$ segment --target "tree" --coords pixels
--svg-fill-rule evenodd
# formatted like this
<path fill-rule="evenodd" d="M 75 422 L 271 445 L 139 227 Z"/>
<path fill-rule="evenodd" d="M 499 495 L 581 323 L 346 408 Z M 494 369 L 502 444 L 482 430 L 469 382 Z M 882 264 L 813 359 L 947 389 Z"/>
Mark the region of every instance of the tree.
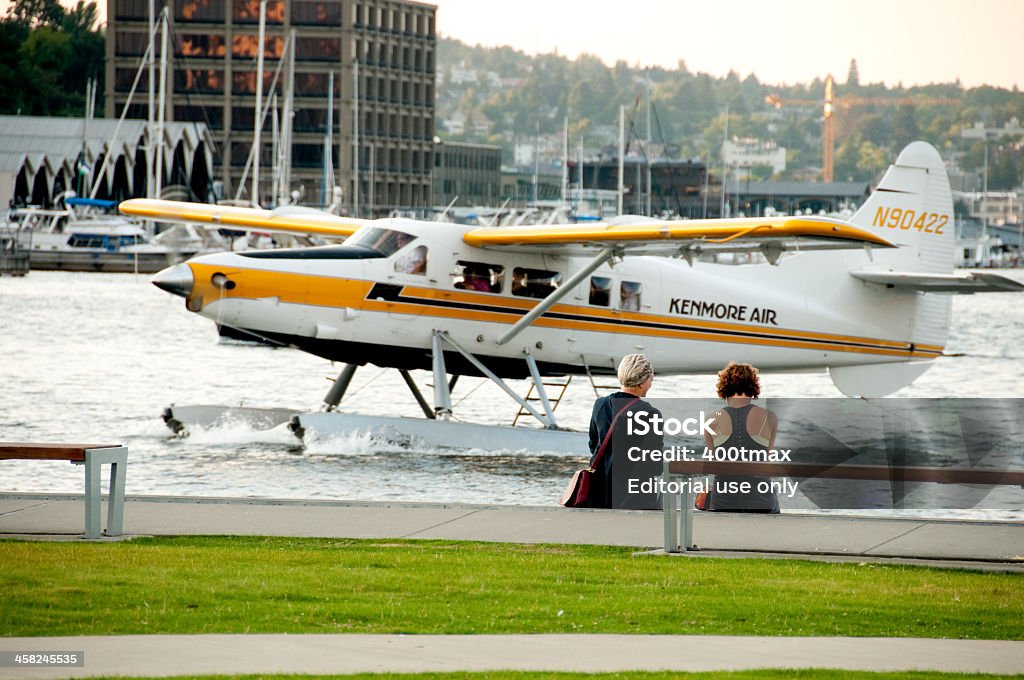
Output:
<path fill-rule="evenodd" d="M 859 87 L 859 70 L 857 64 L 856 59 L 851 59 L 846 82 L 846 87 L 851 89 Z"/>
<path fill-rule="evenodd" d="M 63 21 L 65 13 L 58 0 L 15 0 L 8 9 L 8 18 L 27 27 L 32 28 L 43 26 L 48 26 L 52 28 L 59 28 Z"/>
<path fill-rule="evenodd" d="M 65 10 L 57 0 L 15 0 L 4 19 L 0 20 L 0 86 L 7 95 L 0 100 L 0 113 L 19 113 L 33 115 L 81 116 L 85 113 L 85 93 L 87 81 L 92 77 L 98 81 L 98 91 L 103 92 L 105 42 L 102 33 L 95 29 L 98 17 L 96 2 L 80 0 L 73 9 Z M 102 101 L 98 101 L 98 108 L 102 109 Z"/>

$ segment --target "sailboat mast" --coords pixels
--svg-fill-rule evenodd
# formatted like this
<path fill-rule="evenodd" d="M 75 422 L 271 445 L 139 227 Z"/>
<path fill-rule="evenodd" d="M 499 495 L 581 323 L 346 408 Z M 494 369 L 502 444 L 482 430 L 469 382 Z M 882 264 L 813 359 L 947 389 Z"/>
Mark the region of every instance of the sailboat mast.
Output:
<path fill-rule="evenodd" d="M 164 160 L 164 147 L 167 94 L 166 90 L 168 51 L 168 22 L 167 13 L 168 9 L 165 5 L 161 18 L 161 56 L 159 74 L 160 82 L 156 142 L 155 197 L 159 198 L 162 193 L 162 187 Z"/>
<path fill-rule="evenodd" d="M 260 207 L 259 196 L 259 183 L 261 152 L 262 104 L 264 52 L 266 21 L 266 0 L 260 0 L 259 7 L 259 21 L 257 55 L 256 96 L 254 112 L 253 152 L 253 171 L 251 197 L 252 205 Z"/>
<path fill-rule="evenodd" d="M 155 0 L 149 0 L 148 24 L 149 28 L 149 42 L 147 62 L 148 72 L 148 114 L 146 132 L 146 136 L 148 147 L 146 155 L 146 198 L 154 198 L 154 150 L 155 98 L 156 75 L 155 70 Z"/>
<path fill-rule="evenodd" d="M 287 81 L 285 87 L 284 108 L 281 121 L 282 131 L 281 142 L 282 146 L 281 197 L 277 205 L 284 205 L 290 202 L 290 189 L 292 154 L 292 134 L 294 110 L 295 41 L 295 28 L 290 30 L 288 42 L 289 46 L 288 59 Z"/>
<path fill-rule="evenodd" d="M 649 216 L 652 214 L 652 195 L 653 191 L 652 178 L 652 165 L 653 159 L 651 155 L 652 144 L 651 93 L 651 82 L 649 72 L 646 81 L 646 151 L 645 155 L 646 161 L 646 195 L 645 214 Z"/>
<path fill-rule="evenodd" d="M 353 213 L 357 218 L 360 214 L 360 119 L 359 101 L 360 97 L 359 86 L 359 63 L 356 59 L 353 64 L 353 195 Z"/>
<path fill-rule="evenodd" d="M 332 147 L 333 143 L 333 108 L 334 86 L 334 71 L 329 72 L 328 93 L 328 98 L 327 121 L 325 130 L 324 151 L 324 165 L 323 188 L 321 202 L 324 206 L 328 205 L 328 197 L 333 193 L 334 180 Z"/>
<path fill-rule="evenodd" d="M 625 116 L 624 112 L 625 107 L 620 104 L 619 117 L 619 127 L 618 166 L 617 179 L 618 183 L 617 192 L 617 215 L 622 215 L 624 211 L 624 172 L 625 134 L 624 126 Z"/>

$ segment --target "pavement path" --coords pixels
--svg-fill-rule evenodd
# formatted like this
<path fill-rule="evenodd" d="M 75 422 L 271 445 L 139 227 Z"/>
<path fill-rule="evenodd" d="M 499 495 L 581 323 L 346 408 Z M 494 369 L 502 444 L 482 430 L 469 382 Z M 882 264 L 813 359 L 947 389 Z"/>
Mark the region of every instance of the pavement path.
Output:
<path fill-rule="evenodd" d="M 154 635 L 48 638 L 0 638 L 0 650 L 85 651 L 83 668 L 0 668 L 0 679 L 28 680 L 112 675 L 157 676 L 198 674 L 300 673 L 309 674 L 443 672 L 498 670 L 506 669 L 593 672 L 644 670 L 734 670 L 772 668 L 827 668 L 886 671 L 931 670 L 1009 674 L 1024 672 L 1024 642 L 884 638 L 603 635 L 348 635 Z"/>
<path fill-rule="evenodd" d="M 663 529 L 661 512 L 608 510 L 568 510 L 563 508 L 437 504 L 134 496 L 126 500 L 124 529 L 127 535 L 263 535 L 362 538 L 414 538 L 529 543 L 600 544 L 655 549 L 663 545 Z M 1024 571 L 1024 523 L 898 519 L 811 515 L 744 515 L 698 512 L 694 519 L 694 540 L 704 551 L 688 555 L 787 556 L 833 559 L 914 561 L 935 566 L 972 566 Z M 75 539 L 83 530 L 84 506 L 81 495 L 0 494 L 0 537 Z"/>

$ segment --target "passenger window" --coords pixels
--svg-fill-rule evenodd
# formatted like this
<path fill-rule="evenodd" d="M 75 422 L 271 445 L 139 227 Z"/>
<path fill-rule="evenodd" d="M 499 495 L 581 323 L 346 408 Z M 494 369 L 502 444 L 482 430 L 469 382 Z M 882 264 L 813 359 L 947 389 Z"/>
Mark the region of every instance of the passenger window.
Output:
<path fill-rule="evenodd" d="M 518 267 L 513 270 L 513 280 L 512 291 L 513 295 L 535 298 L 544 298 L 559 287 L 563 275 L 559 272 Z"/>
<path fill-rule="evenodd" d="M 609 305 L 612 286 L 612 280 L 608 277 L 596 277 L 591 277 L 589 299 L 589 304 L 607 307 Z"/>
<path fill-rule="evenodd" d="M 453 275 L 453 286 L 458 289 L 497 293 L 502 290 L 504 266 L 499 265 L 466 261 L 457 261 L 457 271 Z"/>
<path fill-rule="evenodd" d="M 642 284 L 638 282 L 622 281 L 620 291 L 620 309 L 624 311 L 640 311 Z"/>
<path fill-rule="evenodd" d="M 419 245 L 403 255 L 398 257 L 394 264 L 394 271 L 401 273 L 420 275 L 425 275 L 427 262 L 428 251 L 426 245 Z"/>

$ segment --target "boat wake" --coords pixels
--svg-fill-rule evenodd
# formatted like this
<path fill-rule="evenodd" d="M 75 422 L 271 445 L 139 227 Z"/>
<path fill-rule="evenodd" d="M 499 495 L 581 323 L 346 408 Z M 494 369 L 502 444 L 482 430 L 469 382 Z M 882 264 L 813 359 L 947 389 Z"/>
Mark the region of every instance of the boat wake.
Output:
<path fill-rule="evenodd" d="M 208 427 L 194 425 L 189 428 L 188 441 L 194 445 L 231 446 L 249 444 L 271 444 L 295 446 L 300 444 L 294 435 L 288 428 L 287 424 L 282 424 L 270 429 L 257 429 L 250 423 L 242 421 L 232 421 L 228 420 Z"/>

